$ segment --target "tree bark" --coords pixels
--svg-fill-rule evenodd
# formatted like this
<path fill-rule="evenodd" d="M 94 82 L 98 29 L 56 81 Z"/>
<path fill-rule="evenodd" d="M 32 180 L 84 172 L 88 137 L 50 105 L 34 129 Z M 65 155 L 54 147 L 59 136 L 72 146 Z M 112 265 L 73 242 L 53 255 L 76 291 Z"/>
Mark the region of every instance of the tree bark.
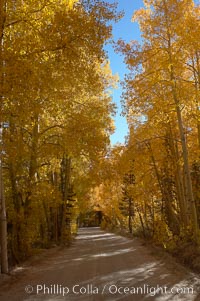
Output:
<path fill-rule="evenodd" d="M 1 236 L 0 234 L 1 242 L 1 272 L 4 273 L 8 273 L 8 265 L 7 244 L 7 224 L 6 209 L 4 191 L 3 179 L 2 164 L 2 148 L 1 146 L 0 151 L 0 203 L 1 225 Z M 2 142 L 3 121 L 2 111 L 3 113 L 3 94 L 4 78 L 3 65 L 4 67 L 3 50 L 3 42 L 4 30 L 6 14 L 6 2 L 7 1 L 3 0 L 0 3 L 0 122 L 2 127 L 0 130 L 1 131 L 0 136 L 0 141 L 2 147 Z"/>
<path fill-rule="evenodd" d="M 2 148 L 1 146 L 0 148 L 0 225 L 1 233 L 0 231 L 1 245 L 1 273 L 8 273 L 8 264 L 7 245 L 7 225 L 6 208 L 4 190 L 3 180 L 2 163 Z M 2 147 L 2 129 L 2 128 L 0 128 L 1 133 L 0 134 L 0 143 Z"/>
<path fill-rule="evenodd" d="M 69 243 L 71 239 L 71 235 L 70 218 L 70 214 L 69 209 L 67 205 L 68 196 L 70 184 L 71 168 L 71 158 L 64 154 L 63 156 L 61 168 L 62 189 L 63 202 L 62 207 L 61 226 L 61 239 L 62 243 Z"/>
<path fill-rule="evenodd" d="M 172 157 L 172 163 L 174 167 L 175 177 L 175 182 L 177 193 L 177 198 L 180 210 L 180 218 L 182 223 L 185 228 L 188 226 L 188 222 L 187 205 L 184 193 L 184 186 L 182 181 L 182 177 L 181 168 L 179 162 L 178 150 L 176 145 L 174 141 L 175 141 L 172 131 L 171 125 L 169 125 L 168 138 L 168 143 Z"/>
<path fill-rule="evenodd" d="M 199 230 L 197 214 L 195 202 L 193 193 L 191 177 L 189 164 L 188 155 L 188 150 L 184 131 L 182 117 L 179 100 L 178 100 L 176 92 L 176 84 L 175 79 L 173 73 L 173 67 L 171 67 L 171 80 L 173 83 L 172 88 L 172 92 L 176 110 L 178 125 L 180 136 L 182 149 L 182 153 L 184 165 L 184 173 L 186 188 L 186 198 L 187 202 L 191 207 L 192 220 L 191 220 L 194 232 L 194 238 L 197 243 L 198 240 L 198 230 Z"/>

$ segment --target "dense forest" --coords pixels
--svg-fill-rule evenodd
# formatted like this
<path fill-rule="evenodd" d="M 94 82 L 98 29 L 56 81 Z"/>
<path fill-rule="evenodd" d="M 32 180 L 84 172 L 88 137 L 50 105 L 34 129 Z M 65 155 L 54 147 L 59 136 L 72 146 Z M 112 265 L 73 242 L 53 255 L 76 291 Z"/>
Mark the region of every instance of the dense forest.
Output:
<path fill-rule="evenodd" d="M 0 131 L 1 148 L 0 152 L 1 248 L 1 271 L 6 274 L 8 267 L 18 263 L 34 253 L 35 249 L 51 247 L 56 244 L 69 244 L 84 216 L 93 217 L 97 212 L 103 228 L 125 231 L 151 239 L 168 250 L 176 252 L 183 246 L 192 246 L 197 252 L 200 241 L 200 56 L 200 7 L 191 0 L 144 0 L 144 7 L 134 13 L 132 22 L 139 22 L 142 37 L 141 43 L 133 40 L 127 43 L 121 40 L 114 44 L 116 51 L 123 55 L 129 72 L 122 83 L 124 92 L 122 96 L 123 112 L 127 119 L 130 131 L 125 144 L 111 146 L 109 137 L 114 132 L 114 124 L 113 120 L 116 108 L 111 94 L 117 83 L 117 77 L 112 75 L 104 45 L 112 40 L 112 25 L 124 16 L 117 12 L 117 4 L 98 0 L 40 0 L 1 0 L 0 7 Z M 194 255 L 194 265 L 200 264 Z"/>
<path fill-rule="evenodd" d="M 11 265 L 19 262 L 32 254 L 33 249 L 50 246 L 53 242 L 67 244 L 70 240 L 72 233 L 76 231 L 76 220 L 79 214 L 79 208 L 87 193 L 96 181 L 94 177 L 94 171 L 97 167 L 101 158 L 105 157 L 110 134 L 114 128 L 112 117 L 115 110 L 109 91 L 115 84 L 116 80 L 112 75 L 104 48 L 105 42 L 110 39 L 112 34 L 111 21 L 116 21 L 121 16 L 116 13 L 116 6 L 99 1 L 47 0 L 38 1 L 34 0 L 20 1 L 1 1 L 0 14 L 0 81 L 1 113 L 0 117 L 1 125 L 1 232 L 2 270 L 6 272 L 6 227 L 7 229 L 7 248 L 8 258 Z"/>

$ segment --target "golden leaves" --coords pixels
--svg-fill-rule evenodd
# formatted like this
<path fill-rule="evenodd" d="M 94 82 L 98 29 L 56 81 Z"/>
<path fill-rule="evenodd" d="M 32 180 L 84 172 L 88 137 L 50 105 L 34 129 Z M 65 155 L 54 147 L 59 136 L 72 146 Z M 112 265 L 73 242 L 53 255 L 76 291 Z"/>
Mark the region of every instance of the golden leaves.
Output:
<path fill-rule="evenodd" d="M 90 9 L 84 6 L 84 2 L 76 6 L 77 1 L 69 0 L 29 0 L 19 1 L 8 1 L 6 22 L 2 55 L 2 64 L 1 74 L 4 78 L 2 90 L 3 118 L 11 123 L 5 137 L 6 156 L 5 160 L 8 167 L 5 174 L 8 202 L 15 212 L 10 219 L 11 223 L 20 214 L 23 228 L 26 222 L 26 236 L 31 228 L 31 234 L 28 241 L 29 246 L 34 244 L 35 236 L 42 237 L 39 229 L 48 227 L 52 229 L 59 226 L 56 222 L 60 217 L 58 215 L 63 204 L 62 196 L 63 180 L 60 169 L 61 159 L 65 155 L 72 157 L 76 171 L 71 173 L 70 185 L 76 183 L 76 191 L 79 198 L 83 198 L 85 194 L 97 179 L 91 175 L 99 161 L 105 156 L 110 134 L 113 130 L 113 116 L 115 109 L 108 90 L 113 88 L 116 83 L 116 77 L 112 75 L 104 50 L 104 44 L 111 34 L 111 26 L 107 23 L 116 18 L 114 6 L 98 1 L 98 7 L 92 2 L 88 3 Z M 19 231 L 18 235 L 22 241 L 24 233 Z M 51 238 L 44 236 L 47 240 Z"/>

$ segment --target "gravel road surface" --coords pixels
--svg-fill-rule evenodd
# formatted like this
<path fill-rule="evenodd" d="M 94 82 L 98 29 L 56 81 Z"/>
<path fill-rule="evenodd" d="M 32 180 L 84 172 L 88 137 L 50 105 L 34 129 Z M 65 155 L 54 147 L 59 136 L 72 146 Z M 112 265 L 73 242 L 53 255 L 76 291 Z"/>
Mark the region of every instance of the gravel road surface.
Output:
<path fill-rule="evenodd" d="M 2 282 L 2 277 L 0 277 L 0 301 L 78 301 L 151 301 L 200 301 L 200 277 L 175 262 L 175 260 L 156 249 L 149 247 L 137 239 L 131 239 L 103 231 L 98 228 L 81 228 L 76 239 L 70 248 L 64 248 L 47 251 L 40 259 L 18 268 L 12 276 Z"/>

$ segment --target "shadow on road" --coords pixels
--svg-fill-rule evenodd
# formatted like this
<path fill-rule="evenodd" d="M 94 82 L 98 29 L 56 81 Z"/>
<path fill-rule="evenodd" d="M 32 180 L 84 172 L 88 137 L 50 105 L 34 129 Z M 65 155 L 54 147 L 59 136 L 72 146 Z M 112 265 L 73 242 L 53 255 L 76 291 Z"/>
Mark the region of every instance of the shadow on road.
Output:
<path fill-rule="evenodd" d="M 133 240 L 110 233 L 104 232 L 97 228 L 84 228 L 80 230 L 75 242 L 71 248 L 59 251 L 56 255 L 46 259 L 38 266 L 34 266 L 31 271 L 27 271 L 25 276 L 12 286 L 14 296 L 9 300 L 9 293 L 0 293 L 0 301 L 8 300 L 17 301 L 43 301 L 41 300 L 56 301 L 66 300 L 73 301 L 77 300 L 86 301 L 135 301 L 145 300 L 160 301 L 196 301 L 200 300 L 199 292 L 200 280 L 196 275 L 188 271 L 176 263 L 169 257 L 165 257 L 161 258 L 152 254 L 152 250 L 144 246 L 136 239 Z M 31 286 L 33 291 L 27 295 L 23 291 L 27 285 Z"/>

